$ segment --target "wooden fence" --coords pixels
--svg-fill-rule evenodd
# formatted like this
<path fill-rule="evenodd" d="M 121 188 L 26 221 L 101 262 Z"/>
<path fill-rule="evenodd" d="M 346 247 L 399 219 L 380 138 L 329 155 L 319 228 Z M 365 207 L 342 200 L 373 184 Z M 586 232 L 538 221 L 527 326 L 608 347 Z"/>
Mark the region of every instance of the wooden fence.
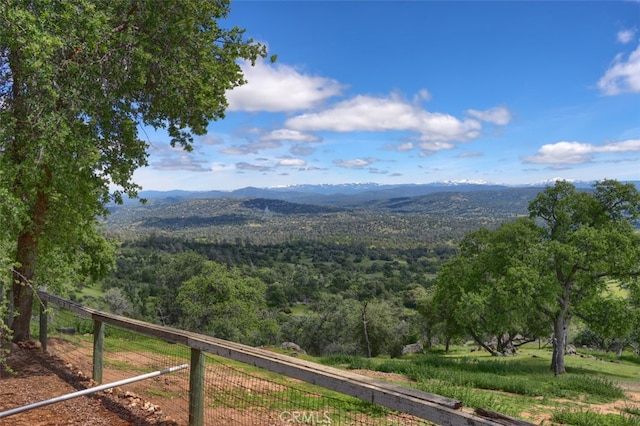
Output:
<path fill-rule="evenodd" d="M 406 413 L 439 425 L 468 426 L 533 425 L 529 423 L 483 409 L 472 413 L 463 411 L 461 401 L 373 379 L 347 371 L 318 364 L 285 355 L 182 330 L 157 325 L 92 309 L 45 292 L 37 292 L 42 302 L 40 316 L 40 341 L 45 352 L 47 347 L 47 307 L 49 303 L 74 312 L 78 315 L 93 320 L 94 325 L 93 360 L 93 380 L 102 383 L 104 328 L 105 323 L 145 335 L 184 345 L 190 348 L 189 399 L 189 426 L 200 426 L 204 425 L 204 385 L 205 353 L 213 354 L 313 384 L 400 412 Z"/>

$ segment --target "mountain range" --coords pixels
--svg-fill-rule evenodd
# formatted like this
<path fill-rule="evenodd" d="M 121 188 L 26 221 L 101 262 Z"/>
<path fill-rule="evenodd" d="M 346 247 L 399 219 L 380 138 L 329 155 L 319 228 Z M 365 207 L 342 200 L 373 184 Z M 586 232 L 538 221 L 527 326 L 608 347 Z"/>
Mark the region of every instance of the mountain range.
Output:
<path fill-rule="evenodd" d="M 182 190 L 162 191 L 141 191 L 140 197 L 154 204 L 173 204 L 195 199 L 244 198 L 257 198 L 279 200 L 303 204 L 326 205 L 345 207 L 356 207 L 363 203 L 397 198 L 425 196 L 431 194 L 457 192 L 462 193 L 496 191 L 503 191 L 517 193 L 529 193 L 533 190 L 540 191 L 554 181 L 536 183 L 529 185 L 507 185 L 464 181 L 462 182 L 440 182 L 424 184 L 410 184 L 384 185 L 372 183 L 300 185 L 267 188 L 247 187 L 231 191 L 186 191 Z M 572 182 L 577 188 L 584 189 L 590 188 L 593 182 L 581 182 Z M 636 186 L 640 187 L 640 181 L 635 181 Z"/>
<path fill-rule="evenodd" d="M 295 240 L 301 238 L 355 238 L 387 244 L 392 240 L 399 244 L 424 241 L 430 238 L 458 239 L 475 228 L 495 226 L 499 223 L 528 215 L 528 205 L 546 185 L 518 186 L 497 185 L 464 182 L 416 185 L 388 185 L 366 184 L 334 185 L 304 185 L 282 188 L 244 188 L 233 191 L 145 191 L 139 195 L 148 201 L 143 204 L 130 199 L 123 205 L 109 205 L 110 213 L 103 221 L 107 229 L 123 234 L 138 236 L 156 232 L 178 232 L 191 237 L 232 241 L 236 239 L 266 242 Z M 587 183 L 575 183 L 578 188 L 586 190 L 591 185 Z"/>

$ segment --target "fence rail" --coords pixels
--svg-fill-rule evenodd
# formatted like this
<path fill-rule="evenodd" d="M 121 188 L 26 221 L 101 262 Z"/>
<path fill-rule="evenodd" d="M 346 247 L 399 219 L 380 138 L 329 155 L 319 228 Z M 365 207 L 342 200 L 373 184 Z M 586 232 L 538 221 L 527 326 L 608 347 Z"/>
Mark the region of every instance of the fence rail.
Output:
<path fill-rule="evenodd" d="M 312 384 L 399 412 L 406 413 L 439 425 L 470 426 L 533 425 L 526 422 L 485 410 L 478 410 L 474 413 L 463 411 L 461 401 L 377 380 L 350 372 L 257 348 L 168 327 L 157 325 L 96 310 L 48 293 L 40 291 L 38 295 L 42 303 L 40 318 L 40 340 L 43 350 L 47 350 L 47 308 L 49 304 L 71 311 L 82 317 L 93 320 L 93 380 L 102 382 L 104 340 L 104 325 L 108 324 L 150 337 L 187 346 L 190 350 L 189 395 L 189 426 L 204 426 L 205 354 L 212 354 Z"/>

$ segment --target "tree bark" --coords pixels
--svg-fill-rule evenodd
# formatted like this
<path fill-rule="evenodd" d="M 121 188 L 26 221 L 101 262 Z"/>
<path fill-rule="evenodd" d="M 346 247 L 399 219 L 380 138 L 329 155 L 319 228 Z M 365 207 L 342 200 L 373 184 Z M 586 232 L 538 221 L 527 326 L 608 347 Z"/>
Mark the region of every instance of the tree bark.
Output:
<path fill-rule="evenodd" d="M 564 358 L 564 353 L 566 342 L 566 337 L 567 331 L 570 321 L 570 319 L 564 306 L 557 315 L 554 322 L 553 351 L 551 365 L 551 369 L 554 373 L 554 375 L 563 374 L 566 372 Z"/>
<path fill-rule="evenodd" d="M 498 356 L 502 355 L 498 352 L 494 350 L 489 346 L 481 339 L 478 336 L 478 335 L 471 330 L 468 331 L 470 335 L 477 344 L 488 352 L 493 356 Z"/>
<path fill-rule="evenodd" d="M 13 334 L 12 338 L 14 342 L 20 342 L 30 340 L 30 321 L 32 312 L 33 296 L 34 292 L 32 283 L 35 272 L 35 266 L 37 246 L 31 233 L 23 233 L 18 240 L 18 247 L 16 260 L 20 266 L 14 270 L 13 285 L 13 296 L 14 316 L 11 326 Z"/>
<path fill-rule="evenodd" d="M 366 344 L 367 350 L 367 358 L 371 358 L 372 357 L 371 346 L 368 334 L 368 330 L 367 326 L 368 322 L 366 312 L 368 303 L 366 301 L 361 308 L 361 317 L 362 319 L 364 336 Z"/>
<path fill-rule="evenodd" d="M 32 314 L 34 290 L 34 280 L 38 255 L 38 240 L 43 232 L 49 205 L 49 198 L 46 191 L 40 188 L 37 193 L 31 217 L 31 222 L 23 225 L 23 230 L 18 239 L 16 255 L 16 260 L 18 267 L 14 269 L 13 280 L 13 302 L 15 311 L 11 328 L 13 333 L 12 341 L 17 342 L 27 341 L 31 339 L 30 330 L 30 322 Z M 51 180 L 51 171 L 46 169 L 45 189 L 49 187 Z"/>

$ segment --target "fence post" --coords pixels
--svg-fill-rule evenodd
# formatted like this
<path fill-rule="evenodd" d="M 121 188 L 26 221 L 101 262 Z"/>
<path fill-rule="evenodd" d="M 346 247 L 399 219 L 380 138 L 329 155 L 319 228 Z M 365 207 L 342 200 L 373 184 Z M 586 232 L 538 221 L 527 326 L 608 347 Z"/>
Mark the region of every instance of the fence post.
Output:
<path fill-rule="evenodd" d="M 103 363 L 104 335 L 104 324 L 102 321 L 94 320 L 94 331 L 93 354 L 93 369 L 92 376 L 93 380 L 98 383 L 102 383 Z"/>
<path fill-rule="evenodd" d="M 203 352 L 199 349 L 191 348 L 191 360 L 189 376 L 189 426 L 203 426 L 204 422 L 204 389 L 205 367 L 205 357 Z"/>
<path fill-rule="evenodd" d="M 45 352 L 47 351 L 47 338 L 48 318 L 47 307 L 48 309 L 48 304 L 47 300 L 40 300 L 40 309 L 39 328 L 40 326 L 39 334 L 39 338 L 41 345 L 42 351 Z"/>

